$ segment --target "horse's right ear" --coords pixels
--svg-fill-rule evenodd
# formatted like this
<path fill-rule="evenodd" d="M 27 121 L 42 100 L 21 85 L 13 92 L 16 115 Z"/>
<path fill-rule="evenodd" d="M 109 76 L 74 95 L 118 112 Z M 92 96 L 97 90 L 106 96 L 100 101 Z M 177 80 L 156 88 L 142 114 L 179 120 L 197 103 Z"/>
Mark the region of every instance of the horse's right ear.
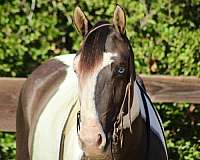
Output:
<path fill-rule="evenodd" d="M 125 33 L 126 19 L 125 13 L 123 9 L 120 5 L 118 5 L 117 3 L 116 8 L 114 12 L 113 19 L 113 24 L 116 30 L 120 32 L 122 34 L 124 34 Z"/>
<path fill-rule="evenodd" d="M 85 36 L 89 31 L 92 27 L 91 23 L 89 21 L 86 16 L 83 12 L 80 7 L 77 6 L 74 11 L 74 15 L 73 17 L 74 23 L 79 33 L 83 36 Z"/>

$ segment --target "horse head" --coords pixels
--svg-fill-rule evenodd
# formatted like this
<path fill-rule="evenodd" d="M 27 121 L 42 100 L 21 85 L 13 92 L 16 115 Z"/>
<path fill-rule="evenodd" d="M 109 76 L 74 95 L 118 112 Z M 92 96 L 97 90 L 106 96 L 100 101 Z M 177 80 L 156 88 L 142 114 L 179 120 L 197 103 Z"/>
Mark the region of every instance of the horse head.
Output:
<path fill-rule="evenodd" d="M 123 113 L 128 112 L 128 108 L 124 108 L 123 105 L 128 106 L 124 103 L 128 103 L 125 95 L 127 91 L 128 83 L 130 88 L 132 88 L 135 77 L 134 59 L 133 52 L 125 31 L 126 19 L 123 9 L 118 5 L 117 5 L 113 15 L 112 24 L 105 21 L 99 21 L 96 25 L 92 26 L 88 19 L 81 9 L 77 6 L 74 12 L 74 23 L 78 31 L 83 37 L 83 41 L 80 49 L 74 61 L 74 69 L 77 75 L 79 83 L 79 99 L 81 108 L 80 113 L 81 119 L 79 132 L 78 132 L 80 144 L 87 157 L 99 156 L 109 154 L 111 146 L 115 123 L 119 118 L 119 114 L 122 108 L 123 107 Z M 132 98 L 133 93 L 129 93 Z"/>

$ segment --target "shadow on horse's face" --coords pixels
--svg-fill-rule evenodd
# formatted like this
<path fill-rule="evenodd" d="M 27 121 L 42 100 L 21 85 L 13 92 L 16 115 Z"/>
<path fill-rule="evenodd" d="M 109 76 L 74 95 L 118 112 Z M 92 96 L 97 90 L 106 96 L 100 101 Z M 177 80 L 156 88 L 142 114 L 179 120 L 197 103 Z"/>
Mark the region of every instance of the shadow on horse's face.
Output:
<path fill-rule="evenodd" d="M 127 84 L 130 80 L 130 72 L 131 60 L 133 60 L 133 56 L 131 48 L 127 38 L 124 33 L 125 23 L 125 16 L 121 7 L 117 6 L 113 19 L 113 25 L 106 22 L 99 22 L 93 28 L 79 7 L 76 8 L 74 14 L 74 21 L 78 31 L 85 37 L 79 53 L 74 60 L 74 68 L 77 74 L 79 82 L 79 97 L 81 108 L 81 119 L 79 135 L 80 144 L 87 157 L 96 157 L 110 155 L 110 145 L 112 137 L 113 127 L 120 110 L 124 97 Z"/>

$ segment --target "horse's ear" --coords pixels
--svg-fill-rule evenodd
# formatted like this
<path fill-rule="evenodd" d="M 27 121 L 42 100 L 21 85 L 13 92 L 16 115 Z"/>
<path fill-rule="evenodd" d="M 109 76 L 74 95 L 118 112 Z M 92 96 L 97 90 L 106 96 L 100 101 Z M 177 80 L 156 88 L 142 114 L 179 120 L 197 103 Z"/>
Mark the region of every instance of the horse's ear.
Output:
<path fill-rule="evenodd" d="M 117 5 L 115 11 L 114 10 L 113 20 L 113 24 L 116 30 L 120 32 L 121 34 L 125 33 L 126 20 L 125 13 L 121 6 Z"/>
<path fill-rule="evenodd" d="M 77 6 L 74 11 L 74 15 L 73 17 L 74 23 L 79 33 L 83 36 L 85 36 L 89 31 L 92 27 L 91 23 L 89 21 L 86 16 L 83 12 L 80 7 Z"/>

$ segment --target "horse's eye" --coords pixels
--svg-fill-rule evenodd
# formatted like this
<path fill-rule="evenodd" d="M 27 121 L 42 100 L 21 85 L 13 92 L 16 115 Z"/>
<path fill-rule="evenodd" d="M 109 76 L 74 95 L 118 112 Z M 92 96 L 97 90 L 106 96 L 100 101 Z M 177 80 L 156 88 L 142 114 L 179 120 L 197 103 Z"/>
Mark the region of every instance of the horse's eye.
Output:
<path fill-rule="evenodd" d="M 121 66 L 117 68 L 117 73 L 121 75 L 122 75 L 126 72 L 126 68 L 122 66 Z"/>

